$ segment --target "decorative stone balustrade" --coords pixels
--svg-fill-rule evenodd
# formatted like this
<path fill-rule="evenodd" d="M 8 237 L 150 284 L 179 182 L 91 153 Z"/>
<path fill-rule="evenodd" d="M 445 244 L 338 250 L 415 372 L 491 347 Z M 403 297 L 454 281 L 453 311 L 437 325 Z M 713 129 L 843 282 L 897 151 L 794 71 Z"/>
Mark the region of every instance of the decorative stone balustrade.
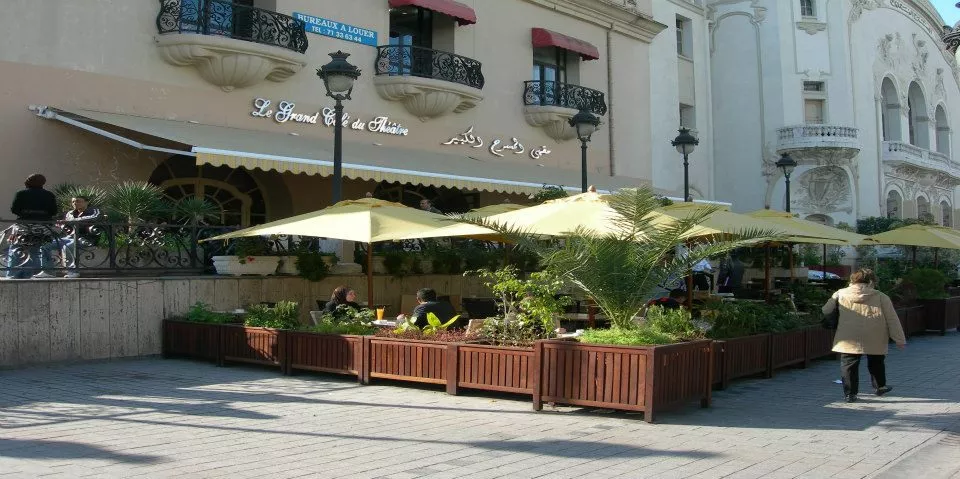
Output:
<path fill-rule="evenodd" d="M 789 152 L 797 162 L 832 160 L 836 161 L 853 159 L 859 152 L 861 148 L 859 138 L 859 132 L 858 128 L 838 125 L 806 124 L 785 127 L 778 129 L 778 137 L 777 149 L 780 153 Z"/>

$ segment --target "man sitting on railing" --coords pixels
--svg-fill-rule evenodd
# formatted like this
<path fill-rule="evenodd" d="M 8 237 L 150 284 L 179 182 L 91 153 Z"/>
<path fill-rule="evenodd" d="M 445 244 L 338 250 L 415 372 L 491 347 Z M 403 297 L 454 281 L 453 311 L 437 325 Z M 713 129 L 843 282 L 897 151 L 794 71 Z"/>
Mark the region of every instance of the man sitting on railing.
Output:
<path fill-rule="evenodd" d="M 78 278 L 79 274 L 76 269 L 76 250 L 81 246 L 93 246 L 96 242 L 96 232 L 93 226 L 88 224 L 100 217 L 100 210 L 88 206 L 89 198 L 79 195 L 71 199 L 72 210 L 66 213 L 62 222 L 57 222 L 64 234 L 62 237 L 55 239 L 41 247 L 40 262 L 41 271 L 33 276 L 33 278 L 54 278 L 53 274 L 47 273 L 46 268 L 51 264 L 51 252 L 56 249 L 61 250 L 64 266 L 70 270 L 65 274 L 64 278 Z"/>

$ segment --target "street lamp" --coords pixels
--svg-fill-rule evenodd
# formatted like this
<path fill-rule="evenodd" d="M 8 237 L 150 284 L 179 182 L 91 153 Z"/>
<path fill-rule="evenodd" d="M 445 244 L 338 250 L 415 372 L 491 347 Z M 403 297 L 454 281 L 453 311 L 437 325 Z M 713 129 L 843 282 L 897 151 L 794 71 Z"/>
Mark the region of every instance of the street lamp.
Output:
<path fill-rule="evenodd" d="M 587 144 L 600 123 L 600 119 L 588 111 L 582 109 L 568 121 L 570 125 L 576 129 L 577 136 L 581 142 L 582 183 L 582 193 L 587 192 Z"/>
<path fill-rule="evenodd" d="M 789 213 L 791 211 L 790 188 L 790 177 L 797 165 L 797 162 L 787 153 L 782 153 L 780 158 L 775 165 L 783 171 L 785 178 L 785 185 L 786 189 L 785 198 L 785 211 Z"/>
<path fill-rule="evenodd" d="M 351 55 L 338 50 L 336 53 L 329 53 L 333 61 L 317 69 L 317 74 L 323 81 L 327 95 L 335 100 L 334 131 L 334 161 L 333 184 L 333 204 L 341 201 L 342 183 L 342 130 L 343 106 L 342 101 L 351 99 L 351 93 L 353 89 L 355 80 L 360 76 L 360 70 L 345 59 Z"/>
<path fill-rule="evenodd" d="M 692 202 L 692 198 L 689 191 L 689 165 L 688 158 L 700 141 L 691 134 L 688 128 L 682 127 L 678 130 L 679 134 L 675 139 L 671 141 L 671 145 L 675 147 L 678 152 L 683 155 L 684 181 L 684 202 Z"/>

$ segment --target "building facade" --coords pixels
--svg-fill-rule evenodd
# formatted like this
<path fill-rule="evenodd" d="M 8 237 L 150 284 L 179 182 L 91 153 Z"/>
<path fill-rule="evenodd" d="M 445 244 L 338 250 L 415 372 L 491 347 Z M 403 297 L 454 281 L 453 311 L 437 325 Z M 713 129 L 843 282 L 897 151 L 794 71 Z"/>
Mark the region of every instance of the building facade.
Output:
<path fill-rule="evenodd" d="M 782 153 L 787 153 L 800 164 L 791 175 L 791 210 L 806 218 L 833 224 L 867 216 L 922 217 L 953 227 L 956 214 L 956 188 L 960 181 L 960 162 L 953 151 L 960 139 L 955 125 L 960 111 L 960 75 L 954 53 L 943 40 L 942 18 L 927 0 L 709 0 L 706 14 L 709 21 L 717 199 L 732 201 L 737 210 L 748 211 L 765 207 L 784 208 L 785 176 L 774 164 Z"/>
<path fill-rule="evenodd" d="M 674 151 L 665 152 L 679 122 L 680 105 L 699 106 L 696 129 L 709 135 L 706 33 L 699 2 L 635 0 L 362 0 L 138 0 L 119 2 L 104 0 L 14 0 L 6 4 L 0 32 L 0 140 L 5 150 L 0 188 L 12 195 L 29 173 L 43 172 L 51 183 L 108 184 L 130 179 L 156 183 L 173 200 L 196 195 L 220 206 L 225 224 L 248 225 L 329 206 L 333 154 L 334 104 L 314 70 L 330 61 L 330 53 L 343 51 L 362 72 L 344 106 L 344 199 L 370 194 L 415 206 L 424 197 L 445 211 L 459 211 L 505 200 L 521 201 L 547 183 L 580 191 L 581 145 L 568 121 L 579 110 L 588 110 L 602 120 L 588 144 L 588 182 L 606 190 L 651 183 L 676 192 L 677 163 Z M 661 101 L 662 78 L 650 72 L 656 62 L 677 63 L 676 46 L 664 31 L 680 16 L 698 19 L 688 58 L 701 77 L 694 81 L 691 66 L 673 65 L 682 88 Z M 711 195 L 710 176 L 695 176 L 698 195 Z"/>

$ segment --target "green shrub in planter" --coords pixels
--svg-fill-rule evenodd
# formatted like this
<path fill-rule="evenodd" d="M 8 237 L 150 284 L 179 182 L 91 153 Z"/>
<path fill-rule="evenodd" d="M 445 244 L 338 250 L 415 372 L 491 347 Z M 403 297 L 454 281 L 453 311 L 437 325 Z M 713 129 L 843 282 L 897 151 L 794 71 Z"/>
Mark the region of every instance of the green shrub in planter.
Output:
<path fill-rule="evenodd" d="M 645 327 L 631 328 L 591 329 L 584 331 L 583 335 L 580 337 L 580 341 L 585 343 L 619 345 L 635 346 L 669 344 L 677 342 L 676 338 L 668 334 Z"/>
<path fill-rule="evenodd" d="M 329 275 L 330 269 L 324 259 L 324 255 L 318 252 L 312 251 L 300 251 L 296 257 L 296 265 L 301 277 L 312 282 L 320 281 Z"/>
<path fill-rule="evenodd" d="M 903 284 L 912 286 L 916 293 L 916 298 L 925 300 L 934 299 L 942 299 L 948 297 L 945 289 L 947 282 L 947 277 L 941 272 L 935 269 L 927 268 L 914 268 L 906 273 L 903 278 Z"/>
<path fill-rule="evenodd" d="M 296 329 L 300 326 L 299 317 L 299 306 L 297 302 L 287 301 L 278 301 L 275 307 L 269 307 L 265 305 L 252 305 L 248 307 L 248 313 L 243 324 L 250 327 L 260 327 L 278 329 Z"/>
<path fill-rule="evenodd" d="M 185 319 L 192 322 L 218 324 L 223 324 L 237 321 L 237 316 L 230 313 L 215 312 L 211 310 L 209 306 L 202 302 L 198 302 L 194 304 L 186 315 Z"/>

